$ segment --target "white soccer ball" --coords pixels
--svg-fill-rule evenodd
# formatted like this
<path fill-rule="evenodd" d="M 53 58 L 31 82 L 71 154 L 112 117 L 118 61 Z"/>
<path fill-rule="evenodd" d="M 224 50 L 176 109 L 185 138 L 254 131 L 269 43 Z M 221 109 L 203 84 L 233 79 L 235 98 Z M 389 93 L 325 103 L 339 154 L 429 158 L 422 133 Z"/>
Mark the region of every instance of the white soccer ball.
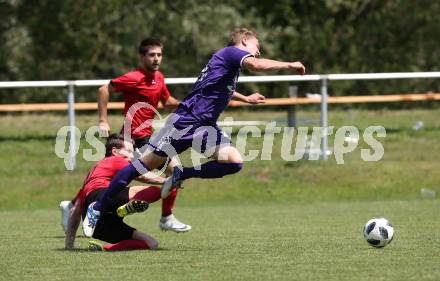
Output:
<path fill-rule="evenodd" d="M 364 236 L 369 245 L 379 248 L 388 245 L 393 239 L 394 233 L 394 229 L 391 223 L 387 219 L 383 218 L 373 218 L 366 223 L 363 230 Z"/>

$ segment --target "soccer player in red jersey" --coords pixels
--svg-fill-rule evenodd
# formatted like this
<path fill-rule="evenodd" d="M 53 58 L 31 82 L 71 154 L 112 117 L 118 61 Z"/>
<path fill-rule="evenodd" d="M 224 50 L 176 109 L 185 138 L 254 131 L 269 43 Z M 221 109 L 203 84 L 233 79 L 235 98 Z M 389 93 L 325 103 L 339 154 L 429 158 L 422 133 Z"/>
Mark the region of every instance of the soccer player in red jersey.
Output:
<path fill-rule="evenodd" d="M 107 250 L 111 251 L 118 250 L 143 249 L 157 249 L 158 243 L 153 237 L 135 229 L 123 222 L 123 217 L 130 214 L 144 211 L 148 208 L 148 204 L 160 200 L 160 188 L 155 186 L 134 186 L 126 188 L 117 195 L 111 207 L 99 223 L 92 237 L 100 240 L 111 243 L 103 246 L 96 242 L 91 241 L 89 247 L 92 250 Z M 83 219 L 87 210 L 87 206 L 101 196 L 115 174 L 129 163 L 133 156 L 133 144 L 124 140 L 123 135 L 113 134 L 107 139 L 106 148 L 106 157 L 97 163 L 90 171 L 85 179 L 82 187 L 78 192 L 73 202 L 73 206 L 70 210 L 66 233 L 65 248 L 70 249 L 74 248 L 75 235 L 82 215 Z M 172 210 L 174 200 L 169 201 L 165 200 L 163 206 Z M 145 176 L 141 176 L 136 179 L 142 182 L 149 182 L 151 179 Z M 164 178 L 155 178 L 160 182 Z"/>
<path fill-rule="evenodd" d="M 217 120 L 228 104 L 231 98 L 235 98 L 247 103 L 254 104 L 264 103 L 265 97 L 258 93 L 245 96 L 235 91 L 241 68 L 243 67 L 251 71 L 260 72 L 275 70 L 294 70 L 301 75 L 305 74 L 305 66 L 299 61 L 288 62 L 259 58 L 260 52 L 260 45 L 256 34 L 245 28 L 238 28 L 231 33 L 229 45 L 216 52 L 210 59 L 193 86 L 191 91 L 180 104 L 178 108 L 154 140 L 150 141 L 151 151 L 118 172 L 113 179 L 102 198 L 89 206 L 86 218 L 83 223 L 83 228 L 88 235 L 92 235 L 97 222 L 99 222 L 101 212 L 106 210 L 107 200 L 119 192 L 134 178 L 162 165 L 171 157 L 176 156 L 191 147 L 213 159 L 195 167 L 174 167 L 172 174 L 164 183 L 161 193 L 161 198 L 167 198 L 168 194 L 174 190 L 180 188 L 181 182 L 193 178 L 221 178 L 227 175 L 238 173 L 243 167 L 243 160 L 238 150 L 231 144 L 230 140 L 217 126 Z M 194 147 L 194 143 L 200 145 Z"/>
<path fill-rule="evenodd" d="M 110 94 L 117 93 L 123 94 L 125 104 L 124 109 L 125 121 L 122 131 L 129 130 L 129 134 L 134 141 L 135 147 L 143 153 L 146 148 L 152 133 L 152 127 L 151 122 L 155 118 L 157 109 L 160 101 L 166 109 L 176 109 L 180 102 L 171 96 L 164 82 L 164 76 L 159 70 L 162 59 L 163 44 L 159 39 L 153 38 L 147 38 L 142 40 L 138 49 L 140 62 L 140 66 L 136 69 L 111 80 L 108 85 L 104 85 L 99 88 L 98 98 L 99 120 L 100 135 L 104 137 L 108 135 L 110 128 L 107 115 L 107 105 Z M 159 225 L 162 230 L 171 230 L 177 232 L 185 232 L 190 230 L 191 226 L 183 223 L 176 219 L 172 213 L 162 213 Z M 171 174 L 172 168 L 176 165 L 174 161 L 170 161 L 169 167 L 167 169 L 167 174 Z"/>

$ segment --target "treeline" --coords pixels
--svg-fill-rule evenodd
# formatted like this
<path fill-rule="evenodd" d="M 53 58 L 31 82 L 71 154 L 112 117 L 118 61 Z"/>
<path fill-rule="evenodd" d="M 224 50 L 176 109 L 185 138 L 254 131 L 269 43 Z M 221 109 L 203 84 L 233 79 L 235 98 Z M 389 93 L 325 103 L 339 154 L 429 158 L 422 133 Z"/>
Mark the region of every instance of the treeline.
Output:
<path fill-rule="evenodd" d="M 263 57 L 284 60 L 300 60 L 306 65 L 308 74 L 376 72 L 439 71 L 440 67 L 440 1 L 424 0 L 290 0 L 269 1 L 251 0 L 233 1 L 189 0 L 185 1 L 73 0 L 54 1 L 50 0 L 0 0 L 0 81 L 36 80 L 99 79 L 112 78 L 135 67 L 138 59 L 136 50 L 140 40 L 148 36 L 161 37 L 165 44 L 162 70 L 167 77 L 196 77 L 214 51 L 226 45 L 230 31 L 236 27 L 243 26 L 254 30 L 260 38 Z M 333 82 L 330 86 L 330 95 L 346 95 L 438 91 L 440 83 L 438 79 L 367 81 Z M 0 90 L 0 103 L 65 101 L 64 89 L 40 89 Z M 270 97 L 287 96 L 287 83 L 240 85 L 242 92 L 258 90 Z M 94 101 L 96 89 L 92 88 L 77 89 L 77 101 Z M 300 94 L 319 91 L 318 83 L 300 83 Z M 178 97 L 183 97 L 190 86 L 171 87 Z M 272 74 L 289 74 L 287 71 Z"/>

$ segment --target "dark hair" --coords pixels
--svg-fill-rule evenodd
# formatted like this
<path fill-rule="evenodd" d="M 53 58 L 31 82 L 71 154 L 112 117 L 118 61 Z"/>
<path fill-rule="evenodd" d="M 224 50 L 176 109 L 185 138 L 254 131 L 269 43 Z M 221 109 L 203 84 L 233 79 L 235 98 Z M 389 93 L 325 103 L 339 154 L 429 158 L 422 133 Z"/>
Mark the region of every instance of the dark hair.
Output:
<path fill-rule="evenodd" d="M 145 55 L 149 48 L 149 47 L 156 46 L 163 48 L 163 44 L 161 40 L 157 38 L 151 37 L 150 37 L 141 41 L 140 46 L 139 44 L 138 50 L 139 54 Z"/>
<path fill-rule="evenodd" d="M 112 155 L 112 150 L 113 148 L 120 149 L 124 147 L 124 135 L 122 134 L 118 134 L 114 133 L 116 134 L 111 134 L 107 139 L 105 146 L 106 150 L 105 157 L 113 156 Z"/>

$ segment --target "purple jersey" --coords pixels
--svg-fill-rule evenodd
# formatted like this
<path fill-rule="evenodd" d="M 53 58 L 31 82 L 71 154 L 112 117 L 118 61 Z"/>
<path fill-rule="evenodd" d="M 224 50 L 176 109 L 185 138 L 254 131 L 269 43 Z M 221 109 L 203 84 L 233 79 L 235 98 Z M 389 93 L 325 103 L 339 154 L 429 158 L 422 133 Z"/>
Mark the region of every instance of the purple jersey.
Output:
<path fill-rule="evenodd" d="M 219 116 L 226 107 L 234 92 L 243 60 L 247 57 L 252 56 L 249 52 L 245 51 L 233 46 L 229 46 L 220 50 L 214 54 L 206 66 L 202 71 L 198 79 L 194 85 L 191 92 L 182 102 L 176 113 L 183 116 L 192 118 L 204 124 L 216 123 Z"/>

